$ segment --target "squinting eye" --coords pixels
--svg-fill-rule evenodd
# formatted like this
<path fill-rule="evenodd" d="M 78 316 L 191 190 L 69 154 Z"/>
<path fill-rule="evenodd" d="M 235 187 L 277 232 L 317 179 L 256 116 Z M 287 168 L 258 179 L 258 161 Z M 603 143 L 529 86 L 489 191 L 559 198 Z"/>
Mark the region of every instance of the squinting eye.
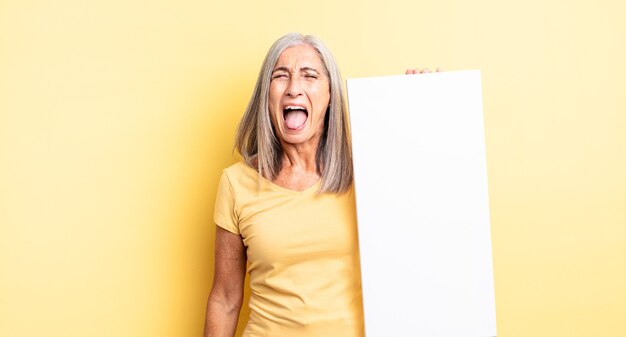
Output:
<path fill-rule="evenodd" d="M 287 75 L 285 74 L 277 74 L 273 76 L 272 75 L 271 79 L 283 78 L 287 78 Z"/>
<path fill-rule="evenodd" d="M 316 75 L 310 74 L 306 74 L 305 77 L 307 78 L 316 79 L 319 77 Z"/>

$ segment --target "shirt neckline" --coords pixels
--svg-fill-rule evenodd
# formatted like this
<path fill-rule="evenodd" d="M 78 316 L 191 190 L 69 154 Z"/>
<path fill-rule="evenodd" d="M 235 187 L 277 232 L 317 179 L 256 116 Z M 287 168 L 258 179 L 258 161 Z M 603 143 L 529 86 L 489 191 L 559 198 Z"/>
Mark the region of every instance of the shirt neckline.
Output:
<path fill-rule="evenodd" d="M 298 195 L 304 195 L 318 190 L 322 180 L 321 178 L 317 180 L 314 184 L 301 191 L 299 191 L 280 186 L 274 183 L 268 179 L 260 175 L 257 170 L 250 166 L 246 163 L 242 161 L 241 164 L 248 170 L 258 179 L 260 178 L 263 184 L 264 184 L 274 191 L 291 194 Z"/>

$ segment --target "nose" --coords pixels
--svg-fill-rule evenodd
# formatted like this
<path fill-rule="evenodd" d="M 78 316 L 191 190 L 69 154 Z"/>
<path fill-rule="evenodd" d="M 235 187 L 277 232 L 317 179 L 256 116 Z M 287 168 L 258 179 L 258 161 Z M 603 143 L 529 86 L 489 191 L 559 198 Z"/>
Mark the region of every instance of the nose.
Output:
<path fill-rule="evenodd" d="M 302 89 L 300 80 L 300 76 L 294 76 L 290 78 L 288 85 L 286 89 L 286 95 L 292 97 L 296 97 L 302 94 Z"/>

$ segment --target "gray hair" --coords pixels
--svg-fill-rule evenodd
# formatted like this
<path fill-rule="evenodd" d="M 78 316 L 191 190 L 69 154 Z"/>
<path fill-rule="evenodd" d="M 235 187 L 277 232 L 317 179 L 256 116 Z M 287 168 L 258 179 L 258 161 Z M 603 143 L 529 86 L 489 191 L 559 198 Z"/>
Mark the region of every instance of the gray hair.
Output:
<path fill-rule="evenodd" d="M 281 170 L 282 164 L 282 149 L 270 119 L 268 105 L 271 74 L 280 55 L 287 48 L 300 45 L 307 45 L 313 47 L 319 54 L 329 79 L 330 91 L 330 101 L 324 123 L 324 130 L 316 154 L 316 163 L 318 172 L 322 177 L 320 192 L 342 193 L 348 191 L 352 184 L 353 174 L 352 159 L 348 131 L 347 110 L 343 93 L 342 78 L 337 65 L 329 49 L 315 36 L 292 33 L 282 37 L 275 42 L 268 51 L 259 74 L 253 93 L 238 128 L 235 141 L 235 147 L 249 166 L 256 168 L 260 176 L 273 180 Z"/>

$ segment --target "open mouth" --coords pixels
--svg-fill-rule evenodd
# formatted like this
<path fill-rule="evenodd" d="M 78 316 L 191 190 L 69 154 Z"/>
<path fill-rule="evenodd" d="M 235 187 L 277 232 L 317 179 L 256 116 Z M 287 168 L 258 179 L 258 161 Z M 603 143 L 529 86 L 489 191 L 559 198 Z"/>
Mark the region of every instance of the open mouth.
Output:
<path fill-rule="evenodd" d="M 290 130 L 299 130 L 303 128 L 308 118 L 308 112 L 305 107 L 299 106 L 286 106 L 283 111 L 283 118 L 285 122 L 286 127 Z"/>

